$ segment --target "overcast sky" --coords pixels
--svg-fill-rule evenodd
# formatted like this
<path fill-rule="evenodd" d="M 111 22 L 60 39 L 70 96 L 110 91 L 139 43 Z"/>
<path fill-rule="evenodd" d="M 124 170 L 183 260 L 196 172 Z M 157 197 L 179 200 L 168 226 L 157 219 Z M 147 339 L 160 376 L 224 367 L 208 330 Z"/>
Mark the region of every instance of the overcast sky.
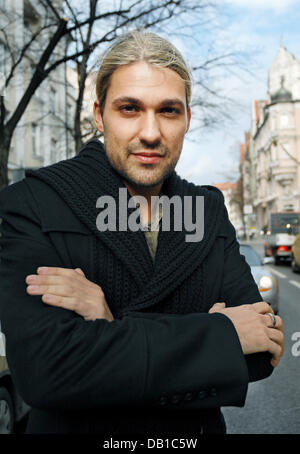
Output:
<path fill-rule="evenodd" d="M 218 0 L 224 13 L 219 18 L 219 26 L 214 40 L 234 43 L 235 48 L 247 51 L 251 57 L 246 61 L 247 68 L 253 75 L 248 74 L 244 71 L 239 73 L 241 78 L 236 75 L 227 75 L 221 83 L 226 92 L 239 103 L 239 107 L 231 109 L 231 114 L 235 117 L 233 121 L 212 131 L 199 133 L 196 143 L 186 138 L 181 157 L 177 166 L 178 173 L 183 177 L 198 184 L 211 184 L 228 180 L 227 175 L 231 173 L 237 156 L 238 143 L 244 142 L 244 133 L 250 126 L 250 114 L 251 104 L 254 99 L 267 99 L 267 83 L 268 71 L 278 51 L 282 39 L 284 46 L 300 60 L 300 0 Z M 187 49 L 188 43 L 183 44 L 180 40 L 175 43 L 184 52 L 185 56 L 190 55 Z M 198 35 L 199 41 L 212 38 Z"/>

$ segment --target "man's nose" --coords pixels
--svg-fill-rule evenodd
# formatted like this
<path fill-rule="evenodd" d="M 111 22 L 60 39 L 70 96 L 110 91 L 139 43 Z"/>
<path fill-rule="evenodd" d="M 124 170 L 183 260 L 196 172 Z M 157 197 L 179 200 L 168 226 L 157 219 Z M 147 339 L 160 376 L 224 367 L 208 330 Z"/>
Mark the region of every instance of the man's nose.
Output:
<path fill-rule="evenodd" d="M 150 113 L 145 113 L 145 114 L 141 120 L 141 123 L 139 133 L 139 137 L 140 141 L 147 143 L 151 145 L 153 144 L 160 143 L 161 138 L 161 134 L 159 121 L 156 117 L 155 113 L 152 113 L 148 112 Z"/>

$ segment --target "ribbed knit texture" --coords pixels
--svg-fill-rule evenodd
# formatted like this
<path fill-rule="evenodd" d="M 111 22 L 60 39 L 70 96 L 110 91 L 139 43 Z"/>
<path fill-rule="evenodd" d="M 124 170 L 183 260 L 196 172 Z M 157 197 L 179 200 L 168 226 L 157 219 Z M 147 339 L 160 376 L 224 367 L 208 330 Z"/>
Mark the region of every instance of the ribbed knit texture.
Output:
<path fill-rule="evenodd" d="M 119 319 L 128 312 L 133 310 L 169 313 L 186 313 L 208 311 L 205 299 L 205 274 L 203 268 L 203 261 L 214 242 L 220 223 L 223 218 L 223 197 L 219 190 L 210 186 L 197 186 L 179 177 L 175 171 L 164 182 L 162 192 L 170 198 L 175 195 L 183 196 L 192 196 L 194 201 L 197 195 L 204 196 L 204 238 L 199 243 L 185 242 L 185 234 L 192 234 L 184 229 L 179 232 L 173 230 L 174 222 L 174 214 L 171 209 L 171 231 L 159 231 L 155 262 L 153 263 L 143 231 L 134 232 L 128 231 L 111 231 L 100 232 L 96 225 L 96 218 L 100 211 L 96 206 L 96 201 L 100 196 L 109 195 L 114 198 L 118 208 L 119 188 L 126 188 L 125 184 L 109 162 L 101 142 L 97 138 L 87 143 L 76 157 L 36 170 L 27 171 L 26 176 L 40 179 L 52 187 L 62 198 L 80 220 L 93 234 L 92 250 L 91 279 L 101 286 L 114 316 Z M 128 216 L 136 209 L 127 208 Z M 193 220 L 195 221 L 195 203 L 193 203 Z M 117 226 L 118 226 L 119 214 L 117 209 Z M 131 197 L 127 192 L 127 201 Z"/>

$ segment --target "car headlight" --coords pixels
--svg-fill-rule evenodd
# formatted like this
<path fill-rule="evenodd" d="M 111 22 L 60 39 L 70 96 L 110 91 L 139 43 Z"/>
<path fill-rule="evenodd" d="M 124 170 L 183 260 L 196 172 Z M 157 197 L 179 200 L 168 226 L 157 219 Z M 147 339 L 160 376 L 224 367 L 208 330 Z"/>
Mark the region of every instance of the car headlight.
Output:
<path fill-rule="evenodd" d="M 269 276 L 262 276 L 259 281 L 259 286 L 258 284 L 259 290 L 260 291 L 267 291 L 271 289 L 273 285 L 272 278 Z"/>

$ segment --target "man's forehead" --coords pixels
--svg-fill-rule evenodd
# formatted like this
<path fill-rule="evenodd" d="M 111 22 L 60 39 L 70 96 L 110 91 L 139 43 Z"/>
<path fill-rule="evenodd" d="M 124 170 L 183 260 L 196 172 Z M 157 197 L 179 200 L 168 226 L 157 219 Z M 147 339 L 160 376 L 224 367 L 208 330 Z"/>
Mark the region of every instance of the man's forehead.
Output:
<path fill-rule="evenodd" d="M 117 68 L 112 75 L 108 89 L 108 93 L 111 97 L 113 101 L 118 98 L 126 98 L 139 99 L 148 95 L 158 98 L 162 101 L 174 100 L 176 99 L 181 102 L 185 100 L 185 86 L 184 82 L 178 74 L 171 69 L 158 67 L 144 62 L 139 62 L 128 65 L 123 65 Z"/>

